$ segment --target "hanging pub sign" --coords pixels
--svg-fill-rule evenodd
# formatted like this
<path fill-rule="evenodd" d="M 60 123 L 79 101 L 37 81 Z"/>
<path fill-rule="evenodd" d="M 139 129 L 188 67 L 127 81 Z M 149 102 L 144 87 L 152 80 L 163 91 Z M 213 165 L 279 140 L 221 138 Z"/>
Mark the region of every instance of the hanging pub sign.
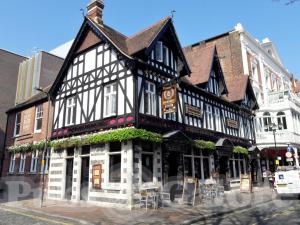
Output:
<path fill-rule="evenodd" d="M 162 108 L 163 114 L 167 114 L 176 112 L 177 97 L 176 99 L 177 90 L 176 85 L 173 85 L 169 86 L 163 87 L 162 94 Z"/>
<path fill-rule="evenodd" d="M 93 188 L 96 189 L 101 189 L 101 182 L 102 168 L 102 164 L 96 164 L 98 165 L 93 165 L 92 170 L 92 180 Z"/>
<path fill-rule="evenodd" d="M 203 116 L 203 112 L 200 108 L 186 104 L 185 105 L 185 114 L 191 116 L 199 118 L 202 118 Z"/>
<path fill-rule="evenodd" d="M 238 129 L 238 122 L 235 120 L 228 118 L 226 118 L 226 126 L 230 128 L 237 129 Z"/>

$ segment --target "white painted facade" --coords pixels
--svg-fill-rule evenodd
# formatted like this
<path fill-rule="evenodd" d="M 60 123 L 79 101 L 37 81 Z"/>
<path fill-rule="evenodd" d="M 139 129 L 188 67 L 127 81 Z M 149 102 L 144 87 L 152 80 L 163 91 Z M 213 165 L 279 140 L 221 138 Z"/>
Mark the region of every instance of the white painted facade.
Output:
<path fill-rule="evenodd" d="M 241 45 L 243 65 L 244 73 L 250 76 L 251 82 L 259 105 L 259 109 L 256 113 L 256 142 L 259 149 L 274 148 L 275 145 L 273 131 L 267 130 L 267 124 L 271 123 L 275 123 L 277 127 L 275 135 L 277 147 L 281 150 L 286 150 L 289 144 L 293 146 L 296 151 L 300 146 L 300 98 L 293 92 L 293 78 L 291 73 L 285 68 L 273 43 L 267 38 L 260 42 L 245 31 L 241 24 L 238 24 L 235 28 L 235 32 L 239 32 Z M 278 124 L 283 124 L 283 128 L 278 128 Z"/>

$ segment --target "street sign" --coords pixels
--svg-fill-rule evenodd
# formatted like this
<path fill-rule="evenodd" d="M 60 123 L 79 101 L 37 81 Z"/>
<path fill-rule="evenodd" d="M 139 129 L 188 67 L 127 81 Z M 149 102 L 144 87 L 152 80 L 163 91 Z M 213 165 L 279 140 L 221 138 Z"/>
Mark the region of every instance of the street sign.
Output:
<path fill-rule="evenodd" d="M 292 158 L 293 154 L 290 152 L 286 152 L 286 156 L 285 154 L 286 158 Z"/>
<path fill-rule="evenodd" d="M 279 165 L 279 160 L 276 160 L 276 165 Z"/>
<path fill-rule="evenodd" d="M 287 158 L 286 161 L 289 162 L 293 162 L 293 158 Z"/>
<path fill-rule="evenodd" d="M 277 158 L 277 160 L 281 160 L 282 159 L 279 155 Z"/>

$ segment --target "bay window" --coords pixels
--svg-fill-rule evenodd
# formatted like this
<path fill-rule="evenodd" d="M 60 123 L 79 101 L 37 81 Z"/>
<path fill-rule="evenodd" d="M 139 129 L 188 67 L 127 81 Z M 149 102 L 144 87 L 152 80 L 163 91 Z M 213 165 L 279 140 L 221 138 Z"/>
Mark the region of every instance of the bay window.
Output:
<path fill-rule="evenodd" d="M 277 113 L 277 117 L 278 129 L 280 130 L 284 129 L 285 130 L 287 129 L 287 125 L 285 113 L 283 112 L 279 112 Z M 278 125 L 280 124 L 281 126 Z"/>
<path fill-rule="evenodd" d="M 116 115 L 117 103 L 117 98 L 116 100 L 117 92 L 117 84 L 115 83 L 111 84 L 110 84 L 104 87 L 104 103 L 105 109 L 104 111 L 105 117 L 113 116 Z"/>

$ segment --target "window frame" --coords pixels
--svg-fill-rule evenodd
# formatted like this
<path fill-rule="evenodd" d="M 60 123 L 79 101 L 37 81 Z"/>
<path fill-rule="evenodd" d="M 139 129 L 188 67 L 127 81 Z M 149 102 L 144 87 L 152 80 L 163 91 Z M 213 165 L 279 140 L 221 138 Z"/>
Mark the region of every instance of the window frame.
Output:
<path fill-rule="evenodd" d="M 39 152 L 40 151 L 36 150 L 32 152 L 31 158 L 30 173 L 36 173 L 37 171 L 37 167 L 39 156 Z"/>
<path fill-rule="evenodd" d="M 45 173 L 48 173 L 49 171 L 50 160 L 51 150 L 50 148 L 47 148 L 46 153 L 45 155 L 45 151 L 42 156 L 42 161 L 44 158 L 45 162 L 45 165 L 42 165 L 41 163 L 40 172 L 43 173 L 44 171 L 43 172 L 44 168 L 45 167 Z"/>
<path fill-rule="evenodd" d="M 104 117 L 109 117 L 117 115 L 117 103 L 118 105 L 117 98 L 117 92 L 118 86 L 116 82 L 112 83 L 111 83 L 104 86 Z M 114 108 L 113 107 L 112 100 L 114 97 L 115 101 Z M 110 87 L 110 90 L 107 94 L 107 88 Z M 113 88 L 115 85 L 115 90 L 113 90 Z M 107 107 L 108 104 L 109 110 Z"/>
<path fill-rule="evenodd" d="M 20 153 L 20 159 L 19 170 L 19 174 L 24 174 L 25 170 L 26 162 L 26 153 Z"/>
<path fill-rule="evenodd" d="M 121 184 L 122 182 L 122 144 L 120 143 L 121 147 L 120 145 L 120 149 L 119 151 L 115 151 L 111 149 L 111 145 L 112 143 L 109 144 L 108 159 L 108 183 L 113 184 Z M 116 155 L 120 155 L 121 160 L 120 161 L 120 167 L 119 171 L 120 175 L 120 180 L 116 181 L 112 181 L 111 178 L 111 156 L 115 156 Z"/>
<path fill-rule="evenodd" d="M 43 108 L 43 104 L 41 104 L 36 107 L 35 118 L 34 133 L 40 133 L 42 129 L 43 123 L 43 112 L 44 112 Z M 38 120 L 41 120 L 41 125 L 40 129 L 37 129 Z"/>
<path fill-rule="evenodd" d="M 15 120 L 14 133 L 14 137 L 16 137 L 20 136 L 21 130 L 21 112 L 17 112 L 15 116 Z M 20 117 L 19 119 L 19 123 L 17 117 L 19 116 Z M 16 132 L 17 130 L 17 125 L 18 127 L 18 133 Z"/>
<path fill-rule="evenodd" d="M 145 81 L 144 96 L 144 110 L 145 114 L 150 115 L 156 116 L 157 115 L 156 110 L 156 103 L 157 105 L 156 96 L 156 87 L 154 83 L 149 81 Z M 151 92 L 151 87 L 153 87 L 153 89 Z M 146 106 L 147 104 L 147 108 Z M 146 96 L 147 94 L 147 97 Z M 146 100 L 147 99 L 147 102 Z"/>
<path fill-rule="evenodd" d="M 156 44 L 155 51 L 155 60 L 159 62 L 163 62 L 163 45 L 162 41 L 158 41 Z"/>
<path fill-rule="evenodd" d="M 16 154 L 11 154 L 10 159 L 9 173 L 14 173 L 15 171 L 15 166 L 16 158 Z"/>
<path fill-rule="evenodd" d="M 75 124 L 76 120 L 76 101 L 75 96 L 71 96 L 73 97 L 68 97 L 66 100 L 66 126 L 70 126 Z M 71 104 L 70 102 L 71 99 Z"/>

